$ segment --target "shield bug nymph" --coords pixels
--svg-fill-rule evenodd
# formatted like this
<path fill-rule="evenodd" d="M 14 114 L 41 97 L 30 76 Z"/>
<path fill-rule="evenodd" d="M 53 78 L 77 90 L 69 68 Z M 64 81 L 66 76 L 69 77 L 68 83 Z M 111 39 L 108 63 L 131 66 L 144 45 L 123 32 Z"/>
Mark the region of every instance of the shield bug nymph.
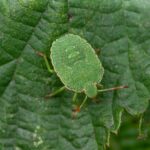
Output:
<path fill-rule="evenodd" d="M 77 93 L 85 92 L 85 97 L 83 101 L 79 107 L 77 107 L 76 112 L 79 112 L 81 108 L 84 104 L 89 96 L 89 98 L 91 98 L 96 97 L 97 93 L 125 88 L 127 88 L 127 86 L 121 86 L 113 88 L 106 89 L 102 89 L 98 90 L 97 86 L 101 81 L 104 73 L 104 69 L 99 59 L 91 45 L 84 39 L 77 35 L 71 34 L 64 34 L 66 35 L 62 36 L 52 43 L 52 46 L 50 50 L 50 58 L 53 66 L 52 70 L 45 54 L 39 52 L 38 54 L 44 57 L 45 62 L 48 69 L 50 73 L 51 73 L 55 72 L 60 79 L 64 85 L 64 86 L 59 89 L 53 93 L 52 93 L 47 96 L 54 96 L 59 93 L 65 89 L 71 90 L 74 91 L 73 101 L 75 101 L 77 97 Z"/>

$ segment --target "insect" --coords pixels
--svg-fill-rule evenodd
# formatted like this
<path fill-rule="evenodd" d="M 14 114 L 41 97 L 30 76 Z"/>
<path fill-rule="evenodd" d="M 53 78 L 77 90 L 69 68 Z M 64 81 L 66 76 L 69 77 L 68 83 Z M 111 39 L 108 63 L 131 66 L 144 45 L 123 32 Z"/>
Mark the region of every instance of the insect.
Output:
<path fill-rule="evenodd" d="M 102 92 L 120 89 L 127 88 L 127 86 L 121 86 L 113 88 L 106 89 L 102 89 L 98 90 L 97 86 L 101 81 L 104 73 L 104 69 L 99 59 L 91 45 L 85 40 L 79 36 L 77 35 L 71 34 L 67 34 L 57 39 L 52 44 L 52 46 L 50 50 L 50 58 L 53 66 L 53 70 L 50 66 L 47 58 L 45 54 L 39 52 L 38 54 L 42 56 L 44 59 L 49 72 L 54 73 L 55 72 L 60 79 L 64 85 L 64 86 L 52 93 L 46 96 L 54 96 L 59 93 L 66 89 L 70 90 L 74 92 L 74 95 L 72 99 L 75 102 L 77 98 L 77 94 L 83 92 L 85 93 L 85 97 L 81 105 L 76 108 L 75 113 L 79 112 L 82 107 L 87 100 L 87 97 L 92 98 L 96 97 L 97 93 Z"/>

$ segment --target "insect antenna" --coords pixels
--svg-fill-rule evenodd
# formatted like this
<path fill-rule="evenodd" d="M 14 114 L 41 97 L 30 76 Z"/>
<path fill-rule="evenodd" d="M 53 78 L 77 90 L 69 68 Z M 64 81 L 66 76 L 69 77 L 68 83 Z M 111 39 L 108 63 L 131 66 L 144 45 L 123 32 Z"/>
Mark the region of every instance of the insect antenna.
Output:
<path fill-rule="evenodd" d="M 104 92 L 117 90 L 128 88 L 127 84 L 126 86 L 120 86 L 106 89 L 98 90 L 98 92 Z"/>

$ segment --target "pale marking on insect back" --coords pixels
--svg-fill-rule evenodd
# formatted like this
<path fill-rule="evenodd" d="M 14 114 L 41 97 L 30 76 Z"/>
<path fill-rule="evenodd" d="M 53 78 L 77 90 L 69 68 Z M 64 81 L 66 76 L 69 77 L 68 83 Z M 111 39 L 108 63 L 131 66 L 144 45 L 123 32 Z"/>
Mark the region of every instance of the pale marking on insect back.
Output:
<path fill-rule="evenodd" d="M 64 59 L 63 63 L 64 61 L 66 65 L 72 68 L 72 66 L 81 61 L 84 61 L 85 60 L 85 56 L 84 52 L 80 51 L 74 46 L 70 47 L 69 47 L 65 49 L 66 54 L 65 52 L 64 55 Z M 70 49 L 74 49 L 74 51 L 70 51 Z M 70 61 L 67 61 L 68 60 Z"/>
<path fill-rule="evenodd" d="M 71 59 L 77 57 L 80 53 L 77 51 L 75 51 L 75 52 L 69 55 L 68 58 Z"/>
<path fill-rule="evenodd" d="M 75 46 L 71 46 L 67 48 L 66 47 L 65 52 L 71 51 L 70 50 L 71 48 L 75 49 L 76 47 Z"/>

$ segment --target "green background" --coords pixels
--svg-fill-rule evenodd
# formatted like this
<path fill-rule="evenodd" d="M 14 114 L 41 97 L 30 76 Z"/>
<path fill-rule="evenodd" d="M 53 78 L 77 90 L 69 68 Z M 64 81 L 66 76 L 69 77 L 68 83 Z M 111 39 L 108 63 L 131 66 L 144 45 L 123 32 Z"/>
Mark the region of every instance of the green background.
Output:
<path fill-rule="evenodd" d="M 150 0 L 71 0 L 0 0 L 0 144 L 2 150 L 67 150 L 103 150 L 108 142 L 109 132 L 117 132 L 121 122 L 122 112 L 125 110 L 132 115 L 138 116 L 144 112 L 148 106 L 148 101 L 150 98 L 150 8 Z M 49 74 L 44 63 L 43 59 L 36 55 L 35 50 L 44 52 L 49 56 L 49 50 L 53 41 L 67 32 L 79 35 L 87 40 L 91 44 L 93 48 L 99 51 L 99 56 L 105 69 L 104 77 L 102 83 L 105 88 L 120 85 L 129 85 L 128 89 L 101 94 L 96 98 L 100 103 L 95 103 L 89 100 L 89 102 L 80 113 L 78 119 L 73 120 L 71 116 L 72 110 L 72 104 L 71 100 L 73 93 L 68 91 L 61 94 L 48 100 L 43 99 L 46 94 L 56 89 L 62 85 L 57 77 Z"/>

